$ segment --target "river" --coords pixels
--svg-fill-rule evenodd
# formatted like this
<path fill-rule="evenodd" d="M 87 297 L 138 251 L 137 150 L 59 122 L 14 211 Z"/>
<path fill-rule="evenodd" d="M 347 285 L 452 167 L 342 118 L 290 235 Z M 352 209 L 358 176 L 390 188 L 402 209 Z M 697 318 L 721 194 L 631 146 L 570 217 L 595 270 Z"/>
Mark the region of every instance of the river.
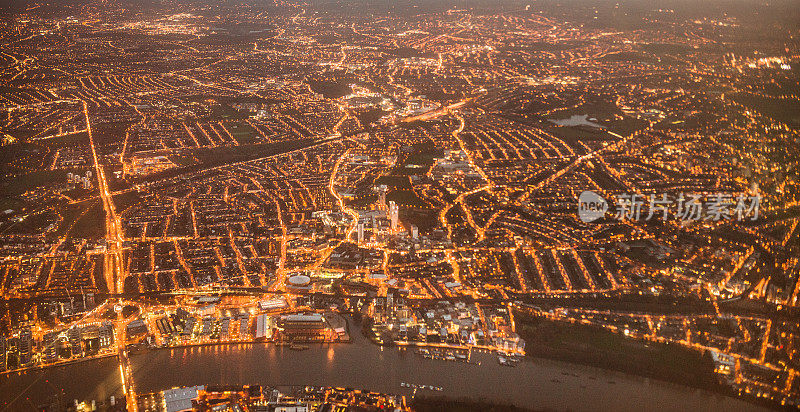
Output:
<path fill-rule="evenodd" d="M 322 385 L 360 388 L 389 393 L 411 394 L 400 382 L 443 387 L 441 392 L 417 392 L 458 397 L 484 398 L 539 409 L 585 411 L 611 410 L 620 411 L 662 410 L 673 411 L 766 410 L 734 398 L 658 381 L 595 368 L 542 359 L 526 359 L 516 367 L 500 366 L 493 354 L 473 352 L 471 360 L 482 364 L 474 365 L 461 362 L 425 359 L 408 349 L 377 347 L 355 331 L 352 343 L 313 345 L 303 352 L 267 344 L 222 345 L 152 350 L 131 356 L 134 378 L 138 393 L 154 392 L 172 387 L 205 384 Z M 10 411 L 33 410 L 37 404 L 59 392 L 63 392 L 63 399 L 102 399 L 121 392 L 118 364 L 115 357 L 38 371 L 0 377 L 0 408 Z M 7 403 L 15 399 L 13 406 Z"/>

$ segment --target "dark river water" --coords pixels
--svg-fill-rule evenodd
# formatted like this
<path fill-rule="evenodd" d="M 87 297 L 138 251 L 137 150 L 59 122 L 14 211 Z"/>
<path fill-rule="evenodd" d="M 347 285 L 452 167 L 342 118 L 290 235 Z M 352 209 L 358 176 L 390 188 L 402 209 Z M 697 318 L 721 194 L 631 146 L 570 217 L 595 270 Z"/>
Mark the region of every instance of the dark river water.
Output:
<path fill-rule="evenodd" d="M 411 394 L 400 382 L 443 387 L 440 394 L 457 397 L 485 398 L 537 409 L 587 411 L 640 411 L 644 410 L 699 411 L 762 410 L 751 404 L 726 396 L 605 370 L 543 359 L 526 359 L 514 368 L 499 365 L 495 355 L 473 352 L 471 360 L 481 365 L 450 361 L 424 359 L 412 350 L 377 347 L 356 332 L 351 344 L 314 345 L 302 352 L 267 344 L 222 345 L 188 348 L 151 350 L 131 356 L 138 393 L 153 392 L 173 387 L 206 384 L 323 385 L 362 388 L 386 393 Z M 34 409 L 38 405 L 60 391 L 64 399 L 104 399 L 111 395 L 122 393 L 116 357 L 61 367 L 0 377 L 0 411 L 21 411 Z"/>

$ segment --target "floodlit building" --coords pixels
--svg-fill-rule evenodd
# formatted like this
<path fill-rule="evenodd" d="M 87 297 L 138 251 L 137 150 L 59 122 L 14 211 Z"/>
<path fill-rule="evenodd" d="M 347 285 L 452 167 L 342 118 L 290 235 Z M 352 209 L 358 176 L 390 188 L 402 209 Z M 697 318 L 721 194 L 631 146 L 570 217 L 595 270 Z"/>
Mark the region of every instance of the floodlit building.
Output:
<path fill-rule="evenodd" d="M 176 388 L 163 391 L 162 394 L 164 400 L 165 412 L 174 412 L 189 411 L 193 409 L 192 400 L 198 397 L 199 391 L 205 390 L 205 386 L 199 386 L 182 388 Z"/>
<path fill-rule="evenodd" d="M 394 231 L 397 229 L 399 217 L 399 209 L 397 205 L 394 201 L 390 201 L 389 204 L 389 216 L 391 223 L 391 230 Z"/>
<path fill-rule="evenodd" d="M 278 326 L 281 333 L 281 340 L 293 342 L 323 342 L 329 334 L 327 325 L 322 315 L 317 313 L 310 314 L 292 314 L 281 317 Z"/>
<path fill-rule="evenodd" d="M 363 243 L 364 242 L 365 232 L 365 226 L 363 222 L 359 222 L 357 226 L 357 239 L 359 243 Z"/>
<path fill-rule="evenodd" d="M 273 331 L 275 327 L 275 323 L 273 318 L 265 314 L 261 314 L 256 317 L 256 325 L 255 338 L 256 340 L 263 339 L 271 339 L 273 335 Z"/>

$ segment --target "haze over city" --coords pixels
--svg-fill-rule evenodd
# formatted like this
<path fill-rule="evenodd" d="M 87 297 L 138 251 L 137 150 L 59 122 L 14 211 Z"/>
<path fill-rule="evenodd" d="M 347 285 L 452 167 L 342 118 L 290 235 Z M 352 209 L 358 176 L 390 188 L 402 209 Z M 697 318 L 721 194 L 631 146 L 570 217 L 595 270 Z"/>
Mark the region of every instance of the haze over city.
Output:
<path fill-rule="evenodd" d="M 0 6 L 0 411 L 144 411 L 735 410 L 796 409 L 800 403 L 800 227 L 800 10 L 797 1 L 427 1 L 27 0 Z"/>

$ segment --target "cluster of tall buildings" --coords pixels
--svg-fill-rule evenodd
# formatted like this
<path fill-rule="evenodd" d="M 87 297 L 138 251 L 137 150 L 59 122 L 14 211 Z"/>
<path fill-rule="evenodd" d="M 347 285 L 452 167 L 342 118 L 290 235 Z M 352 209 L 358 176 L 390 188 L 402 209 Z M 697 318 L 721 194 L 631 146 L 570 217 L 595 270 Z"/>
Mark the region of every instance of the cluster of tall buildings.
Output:
<path fill-rule="evenodd" d="M 399 207 L 395 201 L 387 201 L 386 196 L 389 188 L 385 185 L 379 185 L 373 189 L 378 193 L 378 201 L 377 210 L 368 210 L 359 212 L 360 218 L 357 224 L 356 229 L 357 239 L 359 243 L 364 243 L 367 239 L 367 230 L 372 229 L 372 239 L 377 239 L 382 234 L 393 234 L 398 231 L 399 223 Z"/>
<path fill-rule="evenodd" d="M 399 207 L 395 201 L 389 201 L 385 208 L 374 210 L 359 211 L 360 217 L 356 227 L 356 231 L 358 243 L 365 243 L 368 239 L 368 230 L 372 231 L 372 238 L 376 240 L 386 235 L 396 235 L 400 229 L 399 222 Z M 412 224 L 412 238 L 416 239 L 418 235 L 418 229 Z"/>
<path fill-rule="evenodd" d="M 22 367 L 51 363 L 61 360 L 65 360 L 95 355 L 104 350 L 110 349 L 114 342 L 112 322 L 106 322 L 84 325 L 78 325 L 62 330 L 55 330 L 45 333 L 40 339 L 34 336 L 30 326 L 23 327 L 6 337 L 0 337 L 0 371 L 16 369 Z"/>
<path fill-rule="evenodd" d="M 389 201 L 387 204 L 386 196 L 388 189 L 387 185 L 381 185 L 376 188 L 379 194 L 379 209 L 387 212 L 387 217 L 391 223 L 391 229 L 393 232 L 397 230 L 399 218 L 399 208 L 395 201 Z"/>
<path fill-rule="evenodd" d="M 67 172 L 67 183 L 72 184 L 76 186 L 81 186 L 87 190 L 92 188 L 92 184 L 91 180 L 92 176 L 92 171 L 86 171 L 85 176 L 81 176 L 81 175 L 77 173 Z"/>

